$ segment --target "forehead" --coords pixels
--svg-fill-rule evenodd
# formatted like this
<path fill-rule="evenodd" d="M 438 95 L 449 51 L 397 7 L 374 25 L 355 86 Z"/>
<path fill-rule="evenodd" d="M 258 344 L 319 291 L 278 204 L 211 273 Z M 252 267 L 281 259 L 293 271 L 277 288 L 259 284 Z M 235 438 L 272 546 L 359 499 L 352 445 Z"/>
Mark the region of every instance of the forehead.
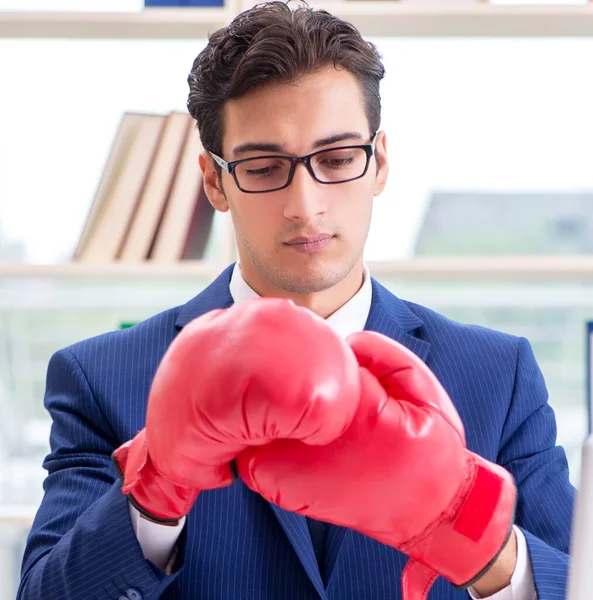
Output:
<path fill-rule="evenodd" d="M 315 73 L 306 75 L 291 83 L 271 84 L 254 90 L 241 98 L 228 101 L 224 108 L 223 152 L 227 155 L 238 145 L 251 142 L 265 142 L 281 144 L 292 152 L 300 153 L 308 151 L 315 140 L 345 131 L 358 131 L 367 137 L 369 133 L 362 91 L 358 82 L 350 72 L 328 67 Z"/>

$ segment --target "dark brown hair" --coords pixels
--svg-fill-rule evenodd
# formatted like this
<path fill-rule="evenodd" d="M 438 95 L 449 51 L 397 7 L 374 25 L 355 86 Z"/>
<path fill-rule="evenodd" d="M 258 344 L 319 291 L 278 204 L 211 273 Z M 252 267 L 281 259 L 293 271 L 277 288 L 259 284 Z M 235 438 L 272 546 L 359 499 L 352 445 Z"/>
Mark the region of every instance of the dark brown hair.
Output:
<path fill-rule="evenodd" d="M 223 125 L 222 113 L 225 102 L 230 99 L 239 98 L 258 86 L 273 82 L 289 82 L 329 65 L 345 69 L 354 75 L 361 86 L 371 134 L 379 129 L 381 110 L 379 84 L 384 75 L 384 69 L 379 52 L 373 44 L 364 40 L 354 26 L 323 10 L 313 10 L 305 4 L 292 9 L 285 2 L 274 1 L 259 4 L 237 16 L 230 25 L 211 34 L 207 47 L 195 58 L 188 80 L 190 90 L 187 103 L 188 111 L 196 120 L 203 146 L 208 150 L 220 155 Z"/>

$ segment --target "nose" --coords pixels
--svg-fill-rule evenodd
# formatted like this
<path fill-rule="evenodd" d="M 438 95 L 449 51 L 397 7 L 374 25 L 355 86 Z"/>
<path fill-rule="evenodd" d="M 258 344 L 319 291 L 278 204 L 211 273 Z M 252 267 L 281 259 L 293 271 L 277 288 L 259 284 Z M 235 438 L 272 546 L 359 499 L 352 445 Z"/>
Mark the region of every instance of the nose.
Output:
<path fill-rule="evenodd" d="M 285 189 L 284 217 L 292 221 L 306 223 L 313 221 L 319 216 L 324 214 L 327 210 L 327 190 L 324 190 L 325 186 L 316 181 L 303 163 L 299 163 L 296 167 L 291 184 Z"/>

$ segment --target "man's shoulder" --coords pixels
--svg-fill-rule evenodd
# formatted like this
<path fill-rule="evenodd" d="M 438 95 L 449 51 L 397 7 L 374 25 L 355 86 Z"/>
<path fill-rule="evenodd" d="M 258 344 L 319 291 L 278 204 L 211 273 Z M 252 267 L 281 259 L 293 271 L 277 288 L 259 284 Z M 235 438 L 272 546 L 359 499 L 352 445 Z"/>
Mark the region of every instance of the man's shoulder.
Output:
<path fill-rule="evenodd" d="M 532 356 L 531 346 L 525 338 L 481 325 L 457 321 L 434 310 L 413 302 L 406 301 L 407 307 L 422 320 L 423 326 L 416 334 L 430 344 L 428 363 L 451 394 L 459 396 L 457 388 L 465 382 L 474 381 L 486 382 L 485 389 L 485 406 L 491 401 L 490 393 L 507 398 L 511 397 L 520 356 L 523 352 Z M 472 402 L 478 401 L 473 393 Z"/>
<path fill-rule="evenodd" d="M 485 366 L 496 364 L 506 372 L 513 373 L 522 343 L 529 346 L 529 342 L 522 337 L 474 323 L 468 323 L 456 320 L 434 309 L 410 300 L 401 299 L 384 288 L 383 299 L 388 298 L 384 295 L 387 291 L 395 303 L 399 302 L 411 316 L 407 318 L 407 322 L 413 322 L 415 327 L 412 335 L 430 344 L 430 362 L 446 368 L 453 368 L 463 364 L 472 371 L 481 372 Z"/>
<path fill-rule="evenodd" d="M 423 322 L 424 333 L 431 343 L 441 340 L 472 340 L 493 346 L 506 345 L 517 346 L 521 338 L 516 335 L 474 323 L 468 323 L 453 319 L 435 310 L 414 302 L 403 300 L 404 304 Z"/>
<path fill-rule="evenodd" d="M 409 316 L 404 315 L 404 321 L 413 325 L 418 336 L 432 344 L 444 343 L 448 341 L 460 341 L 464 340 L 494 346 L 511 346 L 516 348 L 521 338 L 515 335 L 474 323 L 469 323 L 454 319 L 434 309 L 410 300 L 401 298 L 376 281 L 378 297 L 385 304 L 398 305 L 405 308 L 390 311 L 399 316 L 409 311 Z"/>

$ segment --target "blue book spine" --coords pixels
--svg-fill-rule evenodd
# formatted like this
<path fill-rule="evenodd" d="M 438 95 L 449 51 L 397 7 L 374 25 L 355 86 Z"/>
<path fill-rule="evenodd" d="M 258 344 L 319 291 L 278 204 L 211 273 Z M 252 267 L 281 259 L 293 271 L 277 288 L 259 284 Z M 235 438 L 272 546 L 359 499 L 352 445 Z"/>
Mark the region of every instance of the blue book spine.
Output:
<path fill-rule="evenodd" d="M 174 6 L 181 7 L 212 7 L 216 6 L 220 7 L 224 6 L 224 0 L 144 0 L 144 7 L 163 7 L 167 6 L 170 7 Z"/>
<path fill-rule="evenodd" d="M 187 0 L 144 0 L 144 7 L 155 7 L 176 6 L 187 6 Z"/>
<path fill-rule="evenodd" d="M 219 7 L 224 6 L 224 0 L 187 0 L 187 6 L 208 7 L 218 6 Z"/>

